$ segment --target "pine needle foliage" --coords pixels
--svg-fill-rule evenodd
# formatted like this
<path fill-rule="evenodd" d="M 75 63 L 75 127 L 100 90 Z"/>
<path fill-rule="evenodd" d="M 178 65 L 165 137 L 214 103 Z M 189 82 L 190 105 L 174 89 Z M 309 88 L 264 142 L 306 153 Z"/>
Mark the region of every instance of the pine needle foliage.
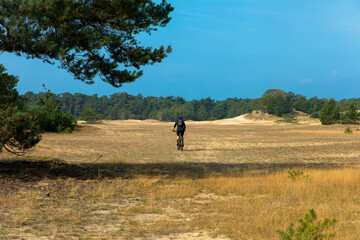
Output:
<path fill-rule="evenodd" d="M 80 117 L 83 120 L 87 123 L 90 124 L 99 123 L 100 119 L 102 118 L 101 114 L 98 114 L 95 110 L 91 108 L 88 108 L 81 112 Z"/>
<path fill-rule="evenodd" d="M 171 46 L 155 48 L 143 46 L 137 38 L 142 32 L 149 35 L 160 27 L 165 27 L 171 19 L 168 15 L 173 11 L 173 7 L 164 0 L 158 4 L 150 0 L 48 0 L 44 1 L 2 0 L 0 8 L 0 52 L 14 53 L 19 56 L 24 56 L 28 58 L 36 58 L 48 63 L 60 62 L 60 66 L 72 74 L 77 79 L 89 84 L 94 83 L 94 79 L 97 75 L 104 81 L 115 87 L 120 87 L 123 83 L 132 82 L 143 74 L 140 67 L 162 61 L 171 51 Z"/>
<path fill-rule="evenodd" d="M 292 169 L 294 170 L 289 170 L 288 173 L 288 178 L 292 179 L 293 180 L 300 178 L 300 176 L 303 176 L 304 174 L 305 173 L 301 170 L 297 169 Z"/>
<path fill-rule="evenodd" d="M 284 231 L 278 230 L 279 236 L 280 234 L 280 239 L 285 240 L 326 240 L 333 239 L 336 234 L 334 227 L 337 222 L 335 218 L 331 219 L 326 218 L 322 221 L 317 220 L 317 214 L 313 208 L 309 209 L 309 213 L 306 213 L 304 217 L 298 221 L 298 225 L 295 229 L 293 223 L 290 224 L 288 228 Z"/>
<path fill-rule="evenodd" d="M 36 117 L 36 121 L 43 132 L 53 132 L 62 133 L 60 132 L 70 133 L 74 131 L 77 126 L 77 122 L 75 118 L 69 113 L 63 113 L 59 104 L 59 100 L 55 97 L 57 96 L 48 89 L 40 98 L 37 104 L 32 107 L 32 111 Z"/>
<path fill-rule="evenodd" d="M 26 109 L 25 104 L 15 88 L 18 82 L 18 78 L 7 73 L 5 67 L 0 64 L 0 153 L 3 148 L 12 153 L 18 155 L 22 155 L 33 148 L 41 139 L 40 129 L 36 123 L 34 115 Z"/>
<path fill-rule="evenodd" d="M 341 116 L 341 123 L 344 124 L 357 124 L 358 118 L 359 116 L 356 108 L 354 104 L 350 104 L 345 111 Z"/>
<path fill-rule="evenodd" d="M 335 99 L 331 98 L 322 108 L 319 114 L 319 119 L 320 117 L 321 124 L 325 125 L 329 125 L 337 123 L 340 119 L 340 115 L 339 110 L 336 106 L 336 104 Z"/>

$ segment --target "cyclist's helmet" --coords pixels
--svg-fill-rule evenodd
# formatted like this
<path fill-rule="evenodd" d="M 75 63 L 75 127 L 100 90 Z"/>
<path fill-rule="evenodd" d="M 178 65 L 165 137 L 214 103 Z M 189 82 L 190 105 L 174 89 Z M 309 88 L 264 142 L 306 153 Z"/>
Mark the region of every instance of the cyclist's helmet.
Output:
<path fill-rule="evenodd" d="M 178 119 L 181 120 L 182 118 L 182 116 L 178 116 Z"/>

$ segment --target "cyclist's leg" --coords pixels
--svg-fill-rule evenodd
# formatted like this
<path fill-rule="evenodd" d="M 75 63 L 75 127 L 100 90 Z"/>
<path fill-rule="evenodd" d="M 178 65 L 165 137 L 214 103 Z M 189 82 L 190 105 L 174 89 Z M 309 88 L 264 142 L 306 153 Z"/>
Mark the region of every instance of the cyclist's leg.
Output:
<path fill-rule="evenodd" d="M 179 145 L 179 137 L 180 133 L 181 132 L 177 131 L 177 145 Z"/>
<path fill-rule="evenodd" d="M 184 131 L 181 131 L 182 143 L 183 147 L 184 145 Z"/>

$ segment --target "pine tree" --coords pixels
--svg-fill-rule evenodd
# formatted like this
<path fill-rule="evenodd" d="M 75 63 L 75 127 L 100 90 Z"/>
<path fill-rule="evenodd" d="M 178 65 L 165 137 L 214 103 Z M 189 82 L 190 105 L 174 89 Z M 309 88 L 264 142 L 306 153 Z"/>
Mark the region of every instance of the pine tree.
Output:
<path fill-rule="evenodd" d="M 98 75 L 106 82 L 115 87 L 119 87 L 124 83 L 133 81 L 142 75 L 140 67 L 162 61 L 171 51 L 171 47 L 161 46 L 157 49 L 142 46 L 136 38 L 140 33 L 146 33 L 150 35 L 152 31 L 156 31 L 158 27 L 165 27 L 171 19 L 168 14 L 173 11 L 173 7 L 164 0 L 157 4 L 151 0 L 68 0 L 64 1 L 54 0 L 27 1 L 21 0 L 2 0 L 0 8 L 0 52 L 8 52 L 29 58 L 36 58 L 48 63 L 60 62 L 62 67 L 72 74 L 77 79 L 90 84 L 94 82 L 94 77 Z M 129 72 L 128 67 L 137 69 Z"/>
<path fill-rule="evenodd" d="M 268 89 L 263 95 L 261 99 L 262 106 L 266 112 L 270 114 L 274 114 L 278 116 L 282 116 L 285 114 L 291 113 L 293 111 L 294 105 L 293 107 L 294 94 L 290 92 L 286 92 L 282 90 L 278 89 Z"/>
<path fill-rule="evenodd" d="M 356 124 L 357 122 L 358 117 L 358 113 L 356 108 L 354 104 L 350 104 L 346 110 L 341 116 L 341 123 L 344 124 Z"/>
<path fill-rule="evenodd" d="M 91 108 L 86 108 L 80 115 L 82 120 L 87 121 L 85 122 L 91 124 L 95 123 L 98 123 L 102 116 L 95 111 L 95 110 Z"/>
<path fill-rule="evenodd" d="M 40 130 L 36 124 L 34 115 L 27 110 L 23 101 L 19 96 L 17 91 L 15 88 L 18 81 L 18 78 L 12 75 L 9 75 L 3 65 L 0 65 L 0 153 L 4 147 L 8 151 L 17 155 L 22 155 L 35 146 L 41 140 Z"/>
<path fill-rule="evenodd" d="M 334 99 L 332 97 L 322 108 L 319 114 L 319 119 L 320 117 L 321 124 L 326 125 L 334 124 L 338 122 L 340 120 L 340 116 L 339 109 L 336 107 L 336 103 Z"/>
<path fill-rule="evenodd" d="M 42 131 L 47 132 L 59 132 L 57 133 L 63 132 L 70 133 L 74 131 L 77 125 L 76 119 L 68 112 L 65 114 L 62 110 L 59 104 L 59 100 L 57 99 L 55 94 L 45 88 L 45 93 L 39 97 L 39 101 L 31 108 L 32 111 L 36 117 L 35 119 Z"/>

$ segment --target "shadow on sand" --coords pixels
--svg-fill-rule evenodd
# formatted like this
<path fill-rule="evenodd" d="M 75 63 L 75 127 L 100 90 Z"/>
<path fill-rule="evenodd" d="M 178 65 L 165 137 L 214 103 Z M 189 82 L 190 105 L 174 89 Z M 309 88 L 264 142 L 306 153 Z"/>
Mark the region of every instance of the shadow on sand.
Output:
<path fill-rule="evenodd" d="M 173 178 L 178 177 L 184 177 L 193 179 L 197 179 L 214 176 L 240 177 L 245 174 L 258 175 L 267 174 L 278 171 L 282 171 L 292 169 L 333 169 L 338 168 L 351 167 L 351 165 L 346 165 L 338 163 L 239 163 L 235 164 L 215 163 L 201 163 L 197 162 L 181 163 L 160 163 L 138 164 L 103 164 L 99 163 L 95 164 L 70 164 L 62 160 L 57 160 L 45 161 L 33 159 L 18 161 L 0 161 L 0 178 L 27 181 L 39 181 L 43 179 L 72 178 L 81 180 L 111 178 L 121 178 L 128 179 L 135 178 L 140 175 L 145 176 L 156 176 Z"/>

